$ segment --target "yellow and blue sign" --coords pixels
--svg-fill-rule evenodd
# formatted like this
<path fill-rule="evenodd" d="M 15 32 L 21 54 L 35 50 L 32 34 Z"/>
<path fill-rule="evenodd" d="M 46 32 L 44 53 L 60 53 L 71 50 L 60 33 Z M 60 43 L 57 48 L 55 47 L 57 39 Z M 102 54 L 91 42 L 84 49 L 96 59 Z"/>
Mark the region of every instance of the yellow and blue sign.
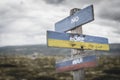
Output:
<path fill-rule="evenodd" d="M 66 48 L 79 49 L 94 50 L 103 50 L 108 51 L 109 49 L 108 39 L 103 37 L 99 37 L 87 35 L 79 34 L 65 33 L 55 32 L 51 31 L 47 31 L 47 44 L 49 47 L 53 47 Z"/>
<path fill-rule="evenodd" d="M 82 9 L 74 14 L 70 16 L 69 16 L 62 20 L 57 22 L 55 25 L 55 31 L 60 32 L 64 32 L 72 29 L 76 27 L 84 24 L 94 20 L 93 6 L 94 5 L 91 5 L 87 7 L 83 9 Z"/>

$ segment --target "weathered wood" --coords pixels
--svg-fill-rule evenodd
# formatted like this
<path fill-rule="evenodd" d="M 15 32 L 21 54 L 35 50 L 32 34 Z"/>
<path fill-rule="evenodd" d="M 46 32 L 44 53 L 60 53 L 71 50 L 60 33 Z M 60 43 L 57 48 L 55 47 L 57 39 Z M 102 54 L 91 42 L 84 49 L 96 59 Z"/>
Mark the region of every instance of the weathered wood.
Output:
<path fill-rule="evenodd" d="M 73 80 L 84 80 L 84 75 L 85 77 L 84 70 L 85 69 L 81 69 L 79 70 L 73 71 Z M 84 54 L 83 48 L 82 50 L 80 50 L 72 49 L 71 52 L 71 57 L 74 57 L 75 56 Z M 71 30 L 71 33 L 75 33 L 82 34 L 82 26 L 78 26 L 80 27 L 76 27 L 76 28 Z M 75 8 L 70 11 L 70 15 L 72 15 L 76 12 L 80 10 L 81 9 Z"/>

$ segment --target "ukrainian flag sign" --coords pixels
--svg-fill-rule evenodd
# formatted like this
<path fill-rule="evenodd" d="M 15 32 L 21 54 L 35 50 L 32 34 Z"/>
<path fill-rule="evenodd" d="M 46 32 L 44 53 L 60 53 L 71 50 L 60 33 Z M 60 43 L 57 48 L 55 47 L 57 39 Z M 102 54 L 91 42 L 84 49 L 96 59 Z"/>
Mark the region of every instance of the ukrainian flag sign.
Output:
<path fill-rule="evenodd" d="M 47 31 L 47 44 L 49 47 L 53 47 L 66 48 L 79 49 L 94 50 L 103 50 L 108 51 L 109 49 L 108 39 L 107 38 L 92 36 L 80 34 L 65 33 L 64 33 L 49 31 Z"/>

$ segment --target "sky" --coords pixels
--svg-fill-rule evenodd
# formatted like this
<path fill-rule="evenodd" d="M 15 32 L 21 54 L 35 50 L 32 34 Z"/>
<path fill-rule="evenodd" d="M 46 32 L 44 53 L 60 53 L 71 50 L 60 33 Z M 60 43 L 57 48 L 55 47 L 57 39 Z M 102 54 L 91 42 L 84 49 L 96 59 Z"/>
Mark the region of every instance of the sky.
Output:
<path fill-rule="evenodd" d="M 82 26 L 83 28 L 83 34 L 91 35 L 94 36 L 105 37 L 109 39 L 109 43 L 120 43 L 120 0 L 0 0 L 0 46 L 4 46 L 23 45 L 27 45 L 42 44 L 46 44 L 46 31 L 49 30 L 54 31 L 55 23 L 69 16 L 70 10 L 74 8 L 80 8 L 82 9 L 92 4 L 93 4 L 94 8 L 94 16 L 95 20 Z"/>

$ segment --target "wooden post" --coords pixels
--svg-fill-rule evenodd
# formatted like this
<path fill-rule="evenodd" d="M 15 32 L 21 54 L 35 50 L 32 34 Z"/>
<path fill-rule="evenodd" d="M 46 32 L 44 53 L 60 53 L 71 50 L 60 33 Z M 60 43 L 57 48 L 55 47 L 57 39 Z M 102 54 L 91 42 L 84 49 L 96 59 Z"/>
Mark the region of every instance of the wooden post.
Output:
<path fill-rule="evenodd" d="M 84 80 L 85 72 L 84 74 L 84 69 L 80 69 L 80 70 L 73 71 L 73 80 Z M 84 53 L 82 48 L 81 50 L 76 49 L 72 49 L 71 52 L 71 57 L 77 56 L 78 55 L 82 55 Z M 76 28 L 71 30 L 71 33 L 75 33 L 82 34 L 82 26 L 80 26 Z M 70 11 L 70 15 L 72 15 L 81 9 L 75 8 Z"/>

